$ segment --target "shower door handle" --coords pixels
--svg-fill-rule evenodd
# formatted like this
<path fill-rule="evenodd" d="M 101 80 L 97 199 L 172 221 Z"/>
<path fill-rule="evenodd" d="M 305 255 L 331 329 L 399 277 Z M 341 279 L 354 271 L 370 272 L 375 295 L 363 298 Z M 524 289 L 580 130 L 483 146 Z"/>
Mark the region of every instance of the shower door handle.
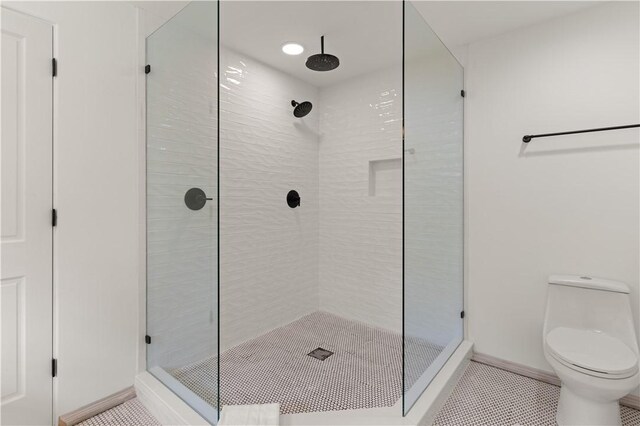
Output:
<path fill-rule="evenodd" d="M 203 208 L 208 200 L 213 200 L 213 198 L 207 197 L 205 192 L 199 188 L 191 188 L 186 192 L 184 197 L 184 201 L 187 207 L 192 210 L 199 210 Z"/>

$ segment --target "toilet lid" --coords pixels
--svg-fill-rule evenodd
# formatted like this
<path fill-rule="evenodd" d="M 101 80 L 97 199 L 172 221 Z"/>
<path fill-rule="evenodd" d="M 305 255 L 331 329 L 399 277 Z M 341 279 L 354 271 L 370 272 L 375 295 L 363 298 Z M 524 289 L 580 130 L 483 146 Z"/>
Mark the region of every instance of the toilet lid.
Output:
<path fill-rule="evenodd" d="M 638 355 L 620 340 L 601 331 L 558 327 L 549 332 L 546 337 L 548 348 L 554 356 L 570 364 L 595 372 L 610 375 L 630 377 L 638 370 Z"/>

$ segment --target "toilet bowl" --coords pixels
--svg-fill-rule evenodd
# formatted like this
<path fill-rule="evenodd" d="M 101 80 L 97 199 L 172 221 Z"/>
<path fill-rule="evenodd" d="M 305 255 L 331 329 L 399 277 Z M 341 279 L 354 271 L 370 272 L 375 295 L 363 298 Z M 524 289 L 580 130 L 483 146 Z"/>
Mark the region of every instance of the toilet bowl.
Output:
<path fill-rule="evenodd" d="M 556 418 L 559 425 L 621 425 L 619 400 L 640 384 L 638 343 L 636 338 L 629 297 L 629 289 L 625 284 L 605 279 L 563 275 L 550 276 L 543 335 L 544 356 L 561 380 L 561 389 Z"/>

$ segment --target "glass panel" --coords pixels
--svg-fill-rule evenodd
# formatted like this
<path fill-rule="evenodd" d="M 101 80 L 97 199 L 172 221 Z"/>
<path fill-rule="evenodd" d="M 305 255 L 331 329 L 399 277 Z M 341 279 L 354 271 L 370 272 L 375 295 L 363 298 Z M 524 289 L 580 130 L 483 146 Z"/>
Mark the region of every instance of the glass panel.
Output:
<path fill-rule="evenodd" d="M 217 363 L 218 303 L 217 298 L 217 117 L 217 2 L 191 2 L 174 17 L 147 38 L 147 60 L 151 67 L 147 83 L 147 332 L 151 339 L 147 349 L 147 367 L 150 372 L 213 424 L 216 420 L 218 378 Z M 194 370 L 204 377 L 204 386 L 196 388 L 189 383 Z"/>
<path fill-rule="evenodd" d="M 406 0 L 404 18 L 404 272 L 404 394 L 403 409 L 406 414 L 463 338 L 463 321 L 460 317 L 463 304 L 463 99 L 460 92 L 463 87 L 463 68 L 441 42 L 411 3 Z"/>
<path fill-rule="evenodd" d="M 402 2 L 392 1 L 221 1 L 220 100 L 221 282 L 220 405 L 279 403 L 282 414 L 386 407 L 400 403 L 402 392 L 402 217 Z M 325 53 L 339 58 L 339 67 L 321 73 L 306 66 L 309 57 L 320 54 L 323 34 Z M 302 45 L 305 51 L 298 56 L 285 54 L 281 47 L 289 41 Z M 286 197 L 292 189 L 298 192 L 301 202 L 288 205 Z"/>

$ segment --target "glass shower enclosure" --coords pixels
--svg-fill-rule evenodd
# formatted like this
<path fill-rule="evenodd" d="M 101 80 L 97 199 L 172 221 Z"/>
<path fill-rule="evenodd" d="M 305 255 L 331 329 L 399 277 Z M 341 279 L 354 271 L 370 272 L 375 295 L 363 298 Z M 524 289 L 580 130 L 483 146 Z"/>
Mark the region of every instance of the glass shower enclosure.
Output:
<path fill-rule="evenodd" d="M 463 68 L 427 24 L 411 2 L 404 3 L 404 262 L 404 412 L 408 411 L 463 339 L 463 84 Z"/>
<path fill-rule="evenodd" d="M 193 1 L 147 38 L 146 114 L 147 302 L 147 370 L 213 425 L 225 405 L 278 403 L 283 416 L 328 411 L 341 415 L 357 409 L 378 409 L 400 418 L 410 409 L 463 339 L 463 168 L 462 107 L 463 69 L 437 37 L 411 2 L 383 1 Z M 335 56 L 329 71 L 319 71 L 309 57 L 323 53 Z M 297 42 L 305 50 L 300 56 L 284 54 L 282 46 Z"/>
<path fill-rule="evenodd" d="M 207 419 L 213 422 L 217 417 L 217 410 L 208 404 L 193 402 L 192 391 L 175 379 L 175 371 L 201 360 L 217 356 L 218 316 L 218 206 L 217 150 L 218 144 L 217 111 L 217 19 L 218 5 L 214 2 L 192 2 L 146 39 L 146 58 L 149 65 L 146 83 L 146 164 L 147 290 L 146 295 L 147 327 L 147 369 Z M 214 364 L 203 372 L 213 385 L 212 393 L 217 393 L 218 367 Z"/>

